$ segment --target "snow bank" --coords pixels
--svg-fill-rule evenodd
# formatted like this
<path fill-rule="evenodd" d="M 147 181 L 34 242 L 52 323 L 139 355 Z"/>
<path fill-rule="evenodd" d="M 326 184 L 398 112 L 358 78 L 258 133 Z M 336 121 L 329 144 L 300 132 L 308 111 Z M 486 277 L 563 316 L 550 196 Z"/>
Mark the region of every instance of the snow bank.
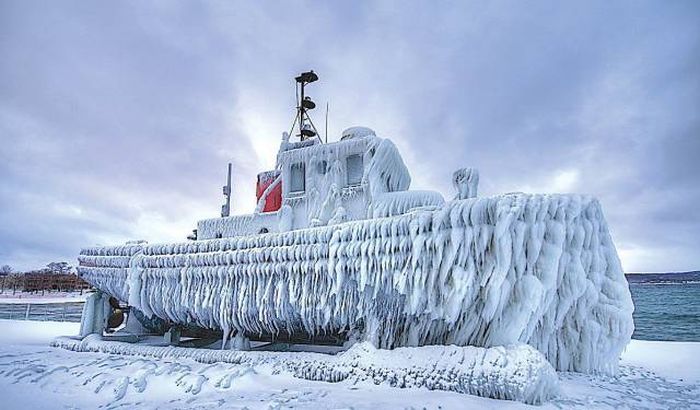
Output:
<path fill-rule="evenodd" d="M 425 346 L 417 348 L 399 348 L 392 350 L 380 350 L 365 342 L 354 346 L 335 360 L 318 360 L 296 364 L 294 374 L 305 379 L 331 381 L 351 377 L 402 388 L 426 387 L 431 390 L 445 390 L 492 398 L 521 401 L 532 404 L 544 403 L 558 392 L 558 377 L 552 366 L 538 351 L 527 345 L 488 348 L 445 346 Z"/>
<path fill-rule="evenodd" d="M 97 287 L 143 311 L 177 323 L 188 323 L 252 335 L 352 333 L 380 348 L 442 344 L 493 346 L 526 343 L 541 351 L 557 370 L 613 373 L 633 330 L 631 296 L 598 201 L 590 197 L 575 195 L 539 195 L 511 194 L 493 197 L 451 201 L 436 210 L 418 210 L 403 215 L 279 233 L 170 244 L 146 245 L 129 260 L 128 277 L 122 259 L 107 259 L 78 267 L 82 277 Z M 103 250 L 107 257 L 118 251 Z"/>
<path fill-rule="evenodd" d="M 700 383 L 700 342 L 647 341 L 643 340 L 633 340 L 628 346 L 622 356 L 622 362 L 628 365 L 640 367 L 650 370 L 666 378 L 683 380 L 692 383 Z"/>
<path fill-rule="evenodd" d="M 39 346 L 43 349 L 55 338 L 60 335 L 71 334 L 78 334 L 79 328 L 79 323 L 44 321 L 23 321 L 0 319 L 0 346 L 6 345 Z"/>
<path fill-rule="evenodd" d="M 356 344 L 347 351 L 334 356 L 316 353 L 244 351 L 198 349 L 166 346 L 149 346 L 102 340 L 99 335 L 91 335 L 81 341 L 65 337 L 54 339 L 53 346 L 75 351 L 144 356 L 180 360 L 185 358 L 204 363 L 223 362 L 255 366 L 270 365 L 277 371 L 288 371 L 296 377 L 309 380 L 332 382 L 340 382 L 344 380 L 364 381 L 404 388 L 424 387 L 433 390 L 443 390 L 494 398 L 521 401 L 532 404 L 539 404 L 554 396 L 558 391 L 558 378 L 553 368 L 539 352 L 527 345 L 489 348 L 446 346 L 428 346 L 416 348 L 401 348 L 393 350 L 378 350 L 368 343 Z"/>

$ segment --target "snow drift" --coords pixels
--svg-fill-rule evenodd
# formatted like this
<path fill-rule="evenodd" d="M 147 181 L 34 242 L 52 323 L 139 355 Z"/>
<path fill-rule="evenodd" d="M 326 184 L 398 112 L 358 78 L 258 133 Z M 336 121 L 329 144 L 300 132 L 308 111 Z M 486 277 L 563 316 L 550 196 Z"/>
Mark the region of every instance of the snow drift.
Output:
<path fill-rule="evenodd" d="M 418 210 L 402 215 L 278 233 L 171 244 L 144 245 L 136 252 L 134 247 L 89 248 L 81 252 L 79 274 L 91 284 L 150 315 L 173 321 L 253 336 L 258 335 L 348 333 L 381 348 L 445 344 L 491 347 L 525 342 L 540 351 L 559 371 L 614 372 L 621 353 L 633 331 L 631 296 L 598 201 L 588 196 L 508 194 L 494 197 L 456 200 L 434 210 Z"/>
<path fill-rule="evenodd" d="M 92 335 L 80 340 L 63 337 L 54 339 L 53 346 L 75 351 L 144 356 L 177 360 L 189 359 L 204 363 L 224 362 L 238 364 L 273 366 L 273 370 L 288 372 L 299 378 L 318 381 L 339 382 L 346 380 L 371 382 L 375 384 L 387 384 L 394 387 L 425 387 L 431 390 L 445 390 L 493 398 L 521 401 L 532 404 L 539 404 L 554 396 L 558 391 L 558 378 L 553 368 L 539 352 L 527 345 L 488 348 L 445 346 L 426 346 L 418 348 L 400 348 L 393 350 L 378 350 L 368 343 L 360 343 L 335 356 L 317 353 L 214 350 L 166 346 L 150 346 L 103 340 L 99 335 Z"/>

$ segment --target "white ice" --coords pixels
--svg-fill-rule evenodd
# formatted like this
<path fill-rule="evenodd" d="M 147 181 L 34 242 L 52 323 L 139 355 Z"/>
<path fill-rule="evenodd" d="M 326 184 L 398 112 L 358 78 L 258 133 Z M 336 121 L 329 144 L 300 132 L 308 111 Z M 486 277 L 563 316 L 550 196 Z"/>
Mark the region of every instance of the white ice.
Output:
<path fill-rule="evenodd" d="M 633 332 L 631 296 L 598 201 L 588 196 L 511 194 L 492 197 L 455 200 L 435 209 L 416 210 L 402 215 L 278 233 L 171 244 L 144 245 L 138 253 L 127 247 L 89 249 L 81 255 L 79 273 L 93 285 L 145 312 L 178 323 L 189 323 L 252 335 L 298 333 L 312 335 L 346 331 L 381 348 L 442 344 L 485 347 L 524 343 L 541 351 L 557 370 L 615 373 L 619 357 Z"/>

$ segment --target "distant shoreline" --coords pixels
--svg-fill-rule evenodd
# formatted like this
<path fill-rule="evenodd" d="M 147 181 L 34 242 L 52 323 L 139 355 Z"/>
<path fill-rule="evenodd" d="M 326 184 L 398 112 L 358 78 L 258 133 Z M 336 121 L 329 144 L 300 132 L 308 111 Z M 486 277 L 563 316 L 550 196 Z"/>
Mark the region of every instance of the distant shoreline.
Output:
<path fill-rule="evenodd" d="M 669 284 L 692 283 L 700 283 L 700 271 L 692 271 L 688 272 L 655 273 L 627 273 L 625 276 L 629 283 L 640 284 Z"/>
<path fill-rule="evenodd" d="M 629 284 L 634 285 L 640 286 L 651 285 L 666 285 L 693 284 L 700 284 L 700 281 L 640 281 L 634 282 L 636 281 L 628 281 Z"/>

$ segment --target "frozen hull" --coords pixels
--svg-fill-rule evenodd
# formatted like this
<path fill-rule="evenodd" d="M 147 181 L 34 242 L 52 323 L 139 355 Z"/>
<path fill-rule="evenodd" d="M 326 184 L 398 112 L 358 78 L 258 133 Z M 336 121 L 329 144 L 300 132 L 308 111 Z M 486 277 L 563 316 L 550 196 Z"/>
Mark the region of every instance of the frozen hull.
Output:
<path fill-rule="evenodd" d="M 452 201 L 438 209 L 287 232 L 181 243 L 92 248 L 81 251 L 79 274 L 101 290 L 148 314 L 179 323 L 251 334 L 303 334 L 309 336 L 346 331 L 381 348 L 438 344 L 492 346 L 523 342 L 537 348 L 559 370 L 612 372 L 633 331 L 631 296 L 598 202 L 590 197 L 574 195 L 511 195 Z"/>

